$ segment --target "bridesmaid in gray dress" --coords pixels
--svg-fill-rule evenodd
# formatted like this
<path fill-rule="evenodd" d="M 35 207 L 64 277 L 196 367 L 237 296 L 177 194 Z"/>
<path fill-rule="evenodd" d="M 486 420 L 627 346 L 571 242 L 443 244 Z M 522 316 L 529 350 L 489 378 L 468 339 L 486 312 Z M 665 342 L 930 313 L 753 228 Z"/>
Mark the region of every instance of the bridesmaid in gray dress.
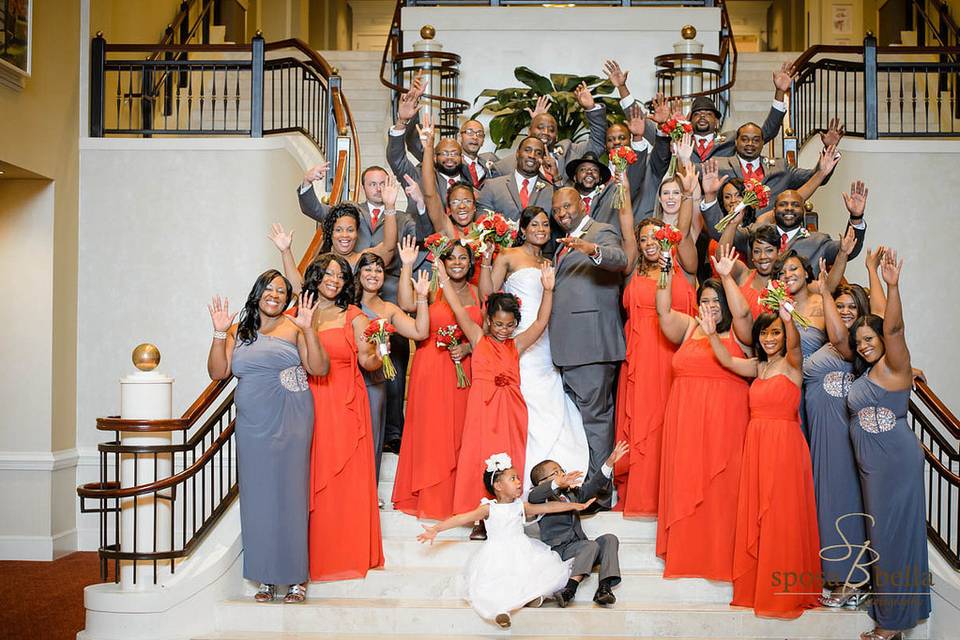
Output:
<path fill-rule="evenodd" d="M 853 568 L 857 557 L 847 545 L 861 547 L 866 537 L 859 475 L 848 428 L 847 395 L 854 380 L 852 360 L 853 354 L 849 346 L 849 329 L 857 319 L 870 313 L 868 300 L 861 289 L 845 286 L 838 289 L 836 303 L 825 282 L 825 276 L 822 270 L 820 279 L 826 328 L 831 341 L 804 360 L 804 399 L 810 437 L 809 441 L 816 498 L 821 547 L 821 563 L 824 581 L 832 593 L 819 601 L 825 606 L 856 608 L 866 596 L 863 590 L 850 586 L 868 577 L 863 570 Z"/>
<path fill-rule="evenodd" d="M 901 299 L 898 286 L 902 266 L 893 250 L 887 249 L 882 257 L 881 274 L 887 285 L 887 304 L 884 319 L 871 315 L 858 319 L 851 328 L 850 346 L 856 353 L 854 369 L 860 376 L 851 386 L 847 400 L 850 416 L 849 431 L 860 473 L 865 511 L 869 517 L 868 536 L 878 561 L 871 566 L 874 594 L 869 613 L 876 623 L 876 628 L 861 635 L 861 640 L 902 640 L 904 632 L 928 617 L 931 609 L 929 590 L 931 575 L 928 568 L 922 450 L 906 419 L 913 378 L 909 352 L 905 341 Z"/>
<path fill-rule="evenodd" d="M 208 358 L 208 373 L 215 381 L 234 375 L 238 381 L 234 396 L 242 538 L 244 549 L 244 578 L 261 583 L 255 598 L 259 602 L 274 600 L 277 584 L 290 585 L 284 602 L 303 602 L 308 574 L 307 536 L 308 518 L 308 476 L 313 425 L 313 400 L 307 384 L 307 373 L 324 376 L 330 363 L 315 332 L 310 329 L 316 302 L 305 296 L 295 317 L 283 315 L 291 300 L 291 284 L 276 270 L 268 270 L 257 279 L 235 326 L 227 300 L 215 297 L 208 308 L 214 325 L 214 336 Z"/>
<path fill-rule="evenodd" d="M 429 289 L 429 276 L 422 270 L 414 282 L 417 299 L 417 311 L 416 320 L 412 319 L 396 305 L 382 299 L 380 295 L 384 282 L 385 262 L 380 256 L 366 251 L 360 257 L 354 269 L 358 284 L 356 304 L 370 320 L 383 318 L 395 327 L 399 336 L 417 341 L 426 339 L 429 335 L 429 311 L 426 302 Z M 376 477 L 379 482 L 385 423 L 385 413 L 387 386 L 381 369 L 363 372 L 368 394 L 373 432 L 374 454 Z M 405 237 L 401 253 L 416 251 L 415 241 L 410 237 Z"/>

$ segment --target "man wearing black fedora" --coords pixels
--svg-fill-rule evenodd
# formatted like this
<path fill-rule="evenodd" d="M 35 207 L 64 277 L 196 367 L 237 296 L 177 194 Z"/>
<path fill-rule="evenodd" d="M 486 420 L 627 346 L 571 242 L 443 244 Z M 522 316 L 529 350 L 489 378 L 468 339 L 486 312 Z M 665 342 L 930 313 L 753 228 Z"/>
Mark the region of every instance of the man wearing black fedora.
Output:
<path fill-rule="evenodd" d="M 617 184 L 612 178 L 612 172 L 593 151 L 587 151 L 583 156 L 567 164 L 565 170 L 567 177 L 572 183 L 579 195 L 585 214 L 598 221 L 613 226 L 614 230 L 619 230 L 619 211 L 614 205 Z M 632 190 L 634 179 L 642 180 L 648 153 L 648 146 L 639 151 L 635 151 L 637 158 L 636 162 L 628 166 L 626 173 Z"/>

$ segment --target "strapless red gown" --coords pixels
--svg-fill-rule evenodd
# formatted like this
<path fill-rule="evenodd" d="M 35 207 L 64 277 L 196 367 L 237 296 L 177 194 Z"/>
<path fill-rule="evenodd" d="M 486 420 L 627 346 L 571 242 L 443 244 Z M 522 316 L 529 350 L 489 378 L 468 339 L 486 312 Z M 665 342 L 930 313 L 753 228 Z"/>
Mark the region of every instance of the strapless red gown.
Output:
<path fill-rule="evenodd" d="M 616 441 L 626 440 L 630 447 L 629 452 L 616 464 L 614 479 L 617 489 L 618 501 L 614 509 L 629 517 L 656 515 L 658 506 L 662 424 L 673 376 L 671 359 L 678 348 L 661 333 L 655 305 L 657 280 L 635 274 L 623 293 L 623 305 L 627 312 L 626 331 L 626 359 L 620 371 L 616 407 Z M 672 280 L 672 309 L 693 316 L 696 309 L 696 293 L 676 266 Z"/>
<path fill-rule="evenodd" d="M 317 332 L 330 361 L 329 372 L 324 376 L 310 376 L 309 383 L 316 407 L 314 433 L 311 452 L 311 481 L 309 531 L 309 560 L 311 580 L 338 580 L 364 577 L 369 569 L 383 566 L 380 520 L 373 455 L 371 418 L 365 384 L 357 361 L 358 353 L 352 322 L 357 315 L 365 317 L 361 309 L 351 306 L 347 309 L 345 326 Z"/>
<path fill-rule="evenodd" d="M 463 439 L 457 464 L 453 507 L 455 513 L 463 513 L 477 508 L 482 498 L 490 498 L 483 484 L 483 474 L 486 468 L 484 460 L 497 453 L 508 453 L 517 472 L 523 473 L 525 462 L 527 427 L 527 408 L 520 389 L 519 354 L 513 338 L 501 343 L 485 335 L 474 349 L 472 367 L 473 375 L 463 432 Z"/>
<path fill-rule="evenodd" d="M 795 619 L 806 609 L 818 606 L 817 595 L 822 589 L 819 534 L 810 453 L 798 419 L 801 389 L 783 374 L 767 379 L 754 381 L 749 390 L 750 418 L 747 430 L 739 488 L 734 555 L 733 605 L 752 607 L 758 615 Z"/>
<path fill-rule="evenodd" d="M 728 582 L 732 580 L 735 525 L 743 444 L 749 416 L 747 382 L 721 366 L 715 358 L 708 340 L 689 337 L 673 357 L 673 381 L 664 418 L 656 551 L 665 562 L 664 577 L 697 577 Z M 731 333 L 722 343 L 734 357 L 745 357 Z"/>
<path fill-rule="evenodd" d="M 740 287 L 741 291 L 749 304 L 754 320 L 762 313 L 759 301 L 761 292 L 754 288 L 752 284 L 757 274 L 756 270 L 751 270 L 747 279 Z"/>
<path fill-rule="evenodd" d="M 420 518 L 443 520 L 453 515 L 454 473 L 456 468 L 470 388 L 458 389 L 455 366 L 447 349 L 436 346 L 437 330 L 457 322 L 452 311 L 444 299 L 441 288 L 430 308 L 430 336 L 418 344 L 414 357 L 408 385 L 406 417 L 392 499 L 395 509 Z M 467 307 L 470 318 L 482 325 L 482 314 L 478 304 Z M 465 374 L 472 380 L 470 356 L 461 361 Z"/>

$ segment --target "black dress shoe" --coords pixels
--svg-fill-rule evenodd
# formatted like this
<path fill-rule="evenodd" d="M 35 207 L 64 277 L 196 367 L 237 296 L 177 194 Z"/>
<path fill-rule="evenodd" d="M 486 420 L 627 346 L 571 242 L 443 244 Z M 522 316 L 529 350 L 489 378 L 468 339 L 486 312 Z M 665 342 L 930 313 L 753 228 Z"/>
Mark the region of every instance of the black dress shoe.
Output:
<path fill-rule="evenodd" d="M 593 601 L 602 606 L 608 606 L 614 604 L 616 600 L 615 596 L 612 592 L 610 585 L 604 582 L 601 582 L 594 596 Z"/>
<path fill-rule="evenodd" d="M 484 521 L 482 520 L 475 524 L 470 534 L 469 538 L 470 540 L 481 541 L 487 539 L 487 533 L 485 527 Z"/>
<path fill-rule="evenodd" d="M 554 594 L 554 598 L 560 608 L 565 608 L 575 599 L 575 591 L 568 588 L 564 588 Z"/>
<path fill-rule="evenodd" d="M 399 454 L 400 450 L 400 446 L 401 442 L 400 439 L 390 439 L 392 440 L 385 441 L 382 447 L 382 451 L 388 453 Z"/>

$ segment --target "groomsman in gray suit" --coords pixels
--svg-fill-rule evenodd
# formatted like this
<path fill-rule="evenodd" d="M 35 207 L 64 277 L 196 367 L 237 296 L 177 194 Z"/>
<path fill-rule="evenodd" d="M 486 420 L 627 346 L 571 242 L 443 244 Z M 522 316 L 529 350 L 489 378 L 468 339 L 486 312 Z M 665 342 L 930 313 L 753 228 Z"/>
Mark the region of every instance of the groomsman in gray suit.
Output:
<path fill-rule="evenodd" d="M 461 125 L 457 137 L 462 153 L 461 170 L 464 180 L 473 185 L 474 189 L 479 191 L 487 178 L 496 177 L 500 174 L 497 169 L 497 163 L 501 160 L 496 154 L 489 152 L 481 152 L 480 148 L 484 143 L 486 135 L 483 125 L 478 120 L 468 120 Z M 423 148 L 417 128 L 420 117 L 416 117 L 407 124 L 405 137 L 408 152 L 419 162 L 423 161 Z"/>
<path fill-rule="evenodd" d="M 550 324 L 550 342 L 554 364 L 560 369 L 565 390 L 581 411 L 589 449 L 589 465 L 586 481 L 601 473 L 603 463 L 614 446 L 614 391 L 618 366 L 625 356 L 625 340 L 620 314 L 620 290 L 626 259 L 617 230 L 586 215 L 578 191 L 567 186 L 554 193 L 552 211 L 554 221 L 568 234 L 560 239 L 555 259 L 556 284 Z M 611 497 L 610 491 L 600 491 L 597 504 L 609 509 Z"/>
<path fill-rule="evenodd" d="M 521 141 L 516 154 L 516 168 L 508 174 L 486 180 L 478 198 L 477 207 L 478 212 L 488 209 L 502 213 L 506 218 L 515 221 L 519 220 L 520 212 L 528 206 L 538 206 L 547 211 L 552 207 L 554 186 L 540 176 L 540 171 L 545 152 L 545 147 L 541 140 L 532 136 L 528 136 Z"/>

